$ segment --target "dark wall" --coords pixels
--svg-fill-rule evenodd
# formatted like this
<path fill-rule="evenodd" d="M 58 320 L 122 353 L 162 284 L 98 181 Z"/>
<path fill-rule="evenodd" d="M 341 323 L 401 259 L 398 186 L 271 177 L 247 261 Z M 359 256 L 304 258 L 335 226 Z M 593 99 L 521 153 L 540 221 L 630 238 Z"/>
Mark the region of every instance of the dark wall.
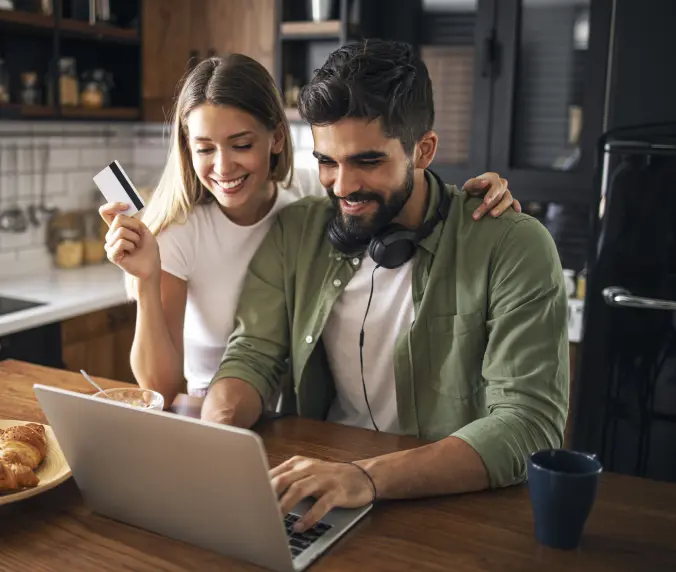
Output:
<path fill-rule="evenodd" d="M 629 125 L 676 120 L 676 0 L 645 0 L 621 1 L 616 2 L 616 21 L 608 128 Z"/>

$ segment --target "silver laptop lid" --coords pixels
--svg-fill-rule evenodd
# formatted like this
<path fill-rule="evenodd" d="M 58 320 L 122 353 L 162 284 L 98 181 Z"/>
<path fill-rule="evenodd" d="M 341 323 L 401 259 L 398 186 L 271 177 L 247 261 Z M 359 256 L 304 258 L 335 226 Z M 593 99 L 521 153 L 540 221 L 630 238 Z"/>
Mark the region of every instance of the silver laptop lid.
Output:
<path fill-rule="evenodd" d="M 251 431 L 229 427 L 159 411 L 141 410 L 129 405 L 43 385 L 35 384 L 34 390 L 70 466 L 75 480 L 87 504 L 97 513 L 173 538 L 282 572 L 294 570 L 279 506 L 269 479 L 267 459 L 261 438 Z"/>

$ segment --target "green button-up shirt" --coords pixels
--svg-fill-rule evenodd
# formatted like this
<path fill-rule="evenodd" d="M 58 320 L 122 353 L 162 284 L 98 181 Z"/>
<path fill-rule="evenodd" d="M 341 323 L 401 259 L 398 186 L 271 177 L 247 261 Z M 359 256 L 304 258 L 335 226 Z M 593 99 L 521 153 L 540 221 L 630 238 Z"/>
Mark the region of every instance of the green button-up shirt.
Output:
<path fill-rule="evenodd" d="M 449 215 L 420 245 L 413 260 L 412 289 L 415 319 L 410 327 L 398 333 L 394 354 L 396 397 L 400 427 L 406 434 L 436 441 L 452 435 L 465 441 L 481 455 L 493 487 L 510 485 L 525 480 L 527 455 L 541 448 L 560 447 L 567 414 L 569 377 L 566 292 L 560 262 L 552 237 L 537 220 L 510 210 L 497 219 L 490 217 L 475 222 L 471 215 L 480 202 L 452 186 L 441 189 L 429 175 L 430 197 L 426 218 L 432 217 L 442 191 L 454 196 Z M 282 388 L 284 409 L 306 417 L 325 419 L 336 392 L 321 335 L 333 305 L 360 266 L 361 253 L 345 256 L 332 247 L 325 237 L 326 224 L 334 214 L 329 199 L 309 197 L 284 208 L 251 261 L 236 314 L 235 327 L 215 379 L 239 378 L 253 385 L 267 404 L 278 392 L 290 359 L 293 387 Z"/>

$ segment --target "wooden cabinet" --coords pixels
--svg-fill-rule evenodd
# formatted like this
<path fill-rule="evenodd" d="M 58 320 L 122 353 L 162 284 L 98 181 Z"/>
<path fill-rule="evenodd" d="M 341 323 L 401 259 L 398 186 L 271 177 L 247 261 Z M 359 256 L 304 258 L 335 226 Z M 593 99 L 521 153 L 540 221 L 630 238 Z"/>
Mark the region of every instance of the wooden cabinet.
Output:
<path fill-rule="evenodd" d="M 183 0 L 144 0 L 142 18 L 142 83 L 143 113 L 145 121 L 164 121 L 169 115 L 177 83 L 187 70 L 187 65 L 190 49 L 190 15 L 191 3 Z"/>
<path fill-rule="evenodd" d="M 62 357 L 65 368 L 72 371 L 83 369 L 91 375 L 135 383 L 130 364 L 130 351 L 134 336 L 136 308 L 132 303 L 94 312 L 61 322 Z"/>
<path fill-rule="evenodd" d="M 62 368 L 60 324 L 52 323 L 6 335 L 0 336 L 0 361 L 7 359 L 19 360 L 55 368 Z"/>
<path fill-rule="evenodd" d="M 164 121 L 170 117 L 174 98 L 178 91 L 180 82 L 192 65 L 210 56 L 231 52 L 244 53 L 259 61 L 272 73 L 274 69 L 277 17 L 275 0 L 194 0 L 190 3 L 183 0 L 143 0 L 143 30 L 142 39 L 144 120 L 149 121 Z"/>
<path fill-rule="evenodd" d="M 270 73 L 274 74 L 274 69 L 277 17 L 277 4 L 275 0 L 258 0 L 254 2 L 247 0 L 197 0 L 192 3 L 191 26 L 191 49 L 197 52 L 198 59 L 228 52 L 238 52 L 250 56 L 263 64 Z"/>

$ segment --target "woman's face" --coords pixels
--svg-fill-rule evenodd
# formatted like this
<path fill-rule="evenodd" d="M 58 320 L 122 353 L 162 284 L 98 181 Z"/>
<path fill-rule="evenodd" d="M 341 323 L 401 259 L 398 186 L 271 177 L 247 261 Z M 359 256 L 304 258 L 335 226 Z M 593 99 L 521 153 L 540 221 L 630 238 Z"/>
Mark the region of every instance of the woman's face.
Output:
<path fill-rule="evenodd" d="M 268 196 L 270 187 L 268 183 L 271 154 L 281 152 L 284 143 L 282 133 L 271 132 L 251 115 L 235 107 L 204 104 L 190 112 L 187 119 L 190 152 L 194 169 L 203 186 L 211 192 L 226 213 L 235 217 L 240 213 L 255 211 Z"/>

